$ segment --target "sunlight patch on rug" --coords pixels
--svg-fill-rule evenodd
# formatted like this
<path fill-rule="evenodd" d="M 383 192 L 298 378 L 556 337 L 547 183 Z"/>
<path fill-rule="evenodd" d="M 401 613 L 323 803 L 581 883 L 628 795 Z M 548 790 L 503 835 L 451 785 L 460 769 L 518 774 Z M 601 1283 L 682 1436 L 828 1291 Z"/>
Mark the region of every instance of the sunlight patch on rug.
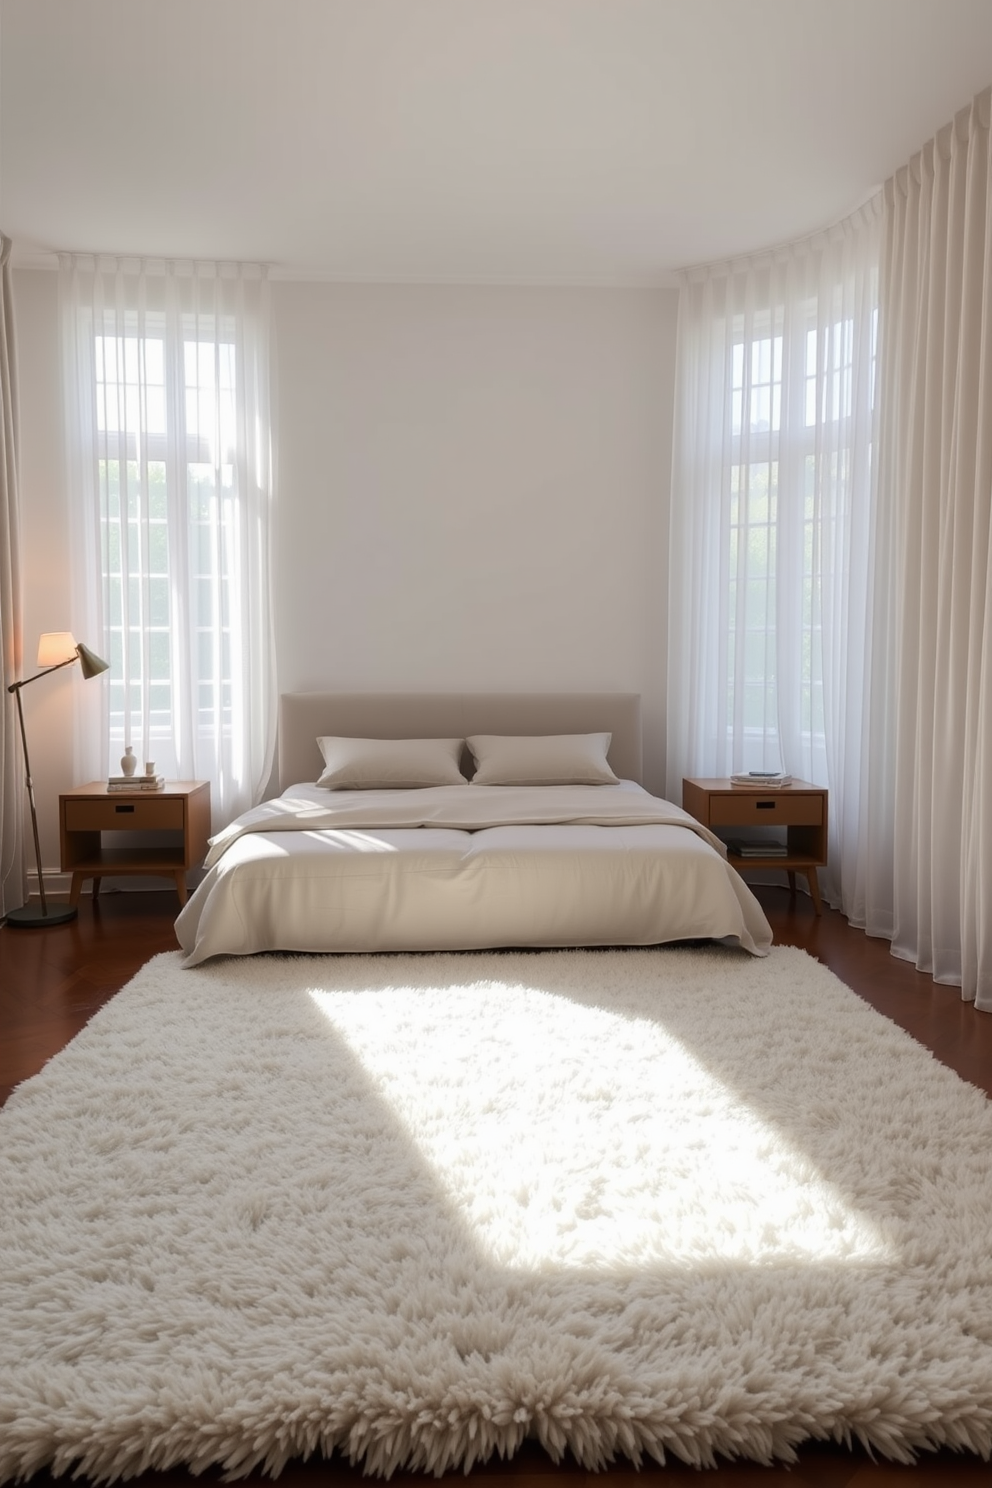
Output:
<path fill-rule="evenodd" d="M 442 955 L 227 958 L 184 972 L 177 954 L 158 956 L 0 1111 L 0 1482 L 48 1467 L 104 1479 L 177 1464 L 238 1474 L 337 1448 L 370 1471 L 464 1468 L 531 1439 L 594 1470 L 621 1455 L 711 1465 L 719 1455 L 789 1461 L 806 1438 L 859 1439 L 897 1461 L 942 1443 L 989 1455 L 992 1438 L 992 1107 L 801 951 L 774 948 L 767 960 L 715 949 Z"/>
<path fill-rule="evenodd" d="M 782 1261 L 863 1263 L 895 1260 L 892 1241 L 818 1172 L 806 1153 L 748 1104 L 747 1096 L 712 1074 L 685 1044 L 666 1030 L 663 1010 L 654 1018 L 624 1016 L 526 983 L 495 979 L 440 988 L 395 987 L 359 994 L 311 990 L 312 999 L 358 1059 L 375 1092 L 388 1104 L 491 1263 L 522 1271 L 690 1266 L 709 1258 L 762 1266 Z M 466 999 L 500 1007 L 486 1065 L 473 1058 L 478 1030 L 461 1026 L 458 1014 Z"/>

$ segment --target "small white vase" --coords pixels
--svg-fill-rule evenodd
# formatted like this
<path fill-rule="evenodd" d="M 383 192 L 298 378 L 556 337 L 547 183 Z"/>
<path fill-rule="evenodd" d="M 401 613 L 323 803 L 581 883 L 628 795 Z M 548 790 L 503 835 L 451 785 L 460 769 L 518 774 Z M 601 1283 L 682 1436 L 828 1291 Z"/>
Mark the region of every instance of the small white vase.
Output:
<path fill-rule="evenodd" d="M 130 777 L 134 775 L 136 769 L 137 761 L 133 751 L 133 746 L 127 745 L 124 754 L 121 758 L 121 769 L 124 776 Z"/>

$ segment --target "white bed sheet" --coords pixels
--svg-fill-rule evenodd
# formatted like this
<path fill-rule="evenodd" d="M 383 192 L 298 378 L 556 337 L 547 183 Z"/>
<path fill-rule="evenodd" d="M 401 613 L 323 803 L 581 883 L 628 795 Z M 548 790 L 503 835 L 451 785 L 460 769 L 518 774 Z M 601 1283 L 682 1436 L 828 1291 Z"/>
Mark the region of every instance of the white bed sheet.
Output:
<path fill-rule="evenodd" d="M 417 791 L 331 792 L 301 785 L 245 815 L 213 840 L 206 875 L 175 923 L 187 968 L 215 955 L 280 950 L 323 952 L 461 950 L 511 946 L 641 945 L 696 938 L 732 939 L 756 956 L 766 953 L 773 937 L 762 909 L 711 834 L 675 805 L 652 796 L 631 781 L 616 787 L 503 788 L 456 786 Z"/>

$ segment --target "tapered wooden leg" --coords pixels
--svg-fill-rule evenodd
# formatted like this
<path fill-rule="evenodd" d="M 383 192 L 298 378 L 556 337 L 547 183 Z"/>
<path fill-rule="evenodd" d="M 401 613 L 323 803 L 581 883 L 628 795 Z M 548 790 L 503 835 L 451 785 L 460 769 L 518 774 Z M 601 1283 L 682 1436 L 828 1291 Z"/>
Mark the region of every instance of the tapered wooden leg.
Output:
<path fill-rule="evenodd" d="M 791 870 L 787 870 L 790 895 L 794 897 L 796 893 L 796 873 Z"/>
<path fill-rule="evenodd" d="M 178 896 L 182 906 L 187 902 L 187 891 L 185 870 L 175 870 L 175 877 Z"/>
<path fill-rule="evenodd" d="M 810 867 L 807 872 L 810 892 L 816 915 L 822 915 L 822 905 L 818 882 L 817 871 L 815 867 Z"/>
<path fill-rule="evenodd" d="M 74 872 L 72 876 L 70 889 L 69 902 L 70 906 L 78 906 L 84 874 Z M 94 894 L 95 892 L 95 886 L 98 880 L 94 880 Z"/>

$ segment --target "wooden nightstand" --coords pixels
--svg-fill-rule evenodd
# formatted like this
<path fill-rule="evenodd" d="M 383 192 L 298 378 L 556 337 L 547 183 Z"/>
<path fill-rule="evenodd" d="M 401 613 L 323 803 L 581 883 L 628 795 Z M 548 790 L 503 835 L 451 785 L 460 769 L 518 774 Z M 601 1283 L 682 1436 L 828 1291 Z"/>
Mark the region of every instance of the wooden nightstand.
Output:
<path fill-rule="evenodd" d="M 187 902 L 186 870 L 199 864 L 206 855 L 210 828 L 210 782 L 169 782 L 161 792 L 109 792 L 106 783 L 96 782 L 60 794 L 61 869 L 72 873 L 70 904 L 77 905 L 83 880 L 93 877 L 93 898 L 98 895 L 101 876 L 139 874 L 171 877 L 175 882 L 181 904 Z M 169 832 L 168 845 L 149 847 L 103 847 L 101 832 Z"/>
<path fill-rule="evenodd" d="M 682 807 L 697 820 L 712 829 L 784 826 L 786 830 L 787 856 L 743 857 L 728 851 L 729 862 L 740 872 L 750 869 L 783 869 L 788 873 L 790 888 L 795 893 L 795 874 L 802 871 L 807 877 L 815 913 L 823 913 L 816 870 L 827 862 L 828 820 L 828 793 L 826 789 L 801 781 L 766 791 L 749 787 L 733 787 L 728 779 L 700 779 L 684 778 Z"/>

